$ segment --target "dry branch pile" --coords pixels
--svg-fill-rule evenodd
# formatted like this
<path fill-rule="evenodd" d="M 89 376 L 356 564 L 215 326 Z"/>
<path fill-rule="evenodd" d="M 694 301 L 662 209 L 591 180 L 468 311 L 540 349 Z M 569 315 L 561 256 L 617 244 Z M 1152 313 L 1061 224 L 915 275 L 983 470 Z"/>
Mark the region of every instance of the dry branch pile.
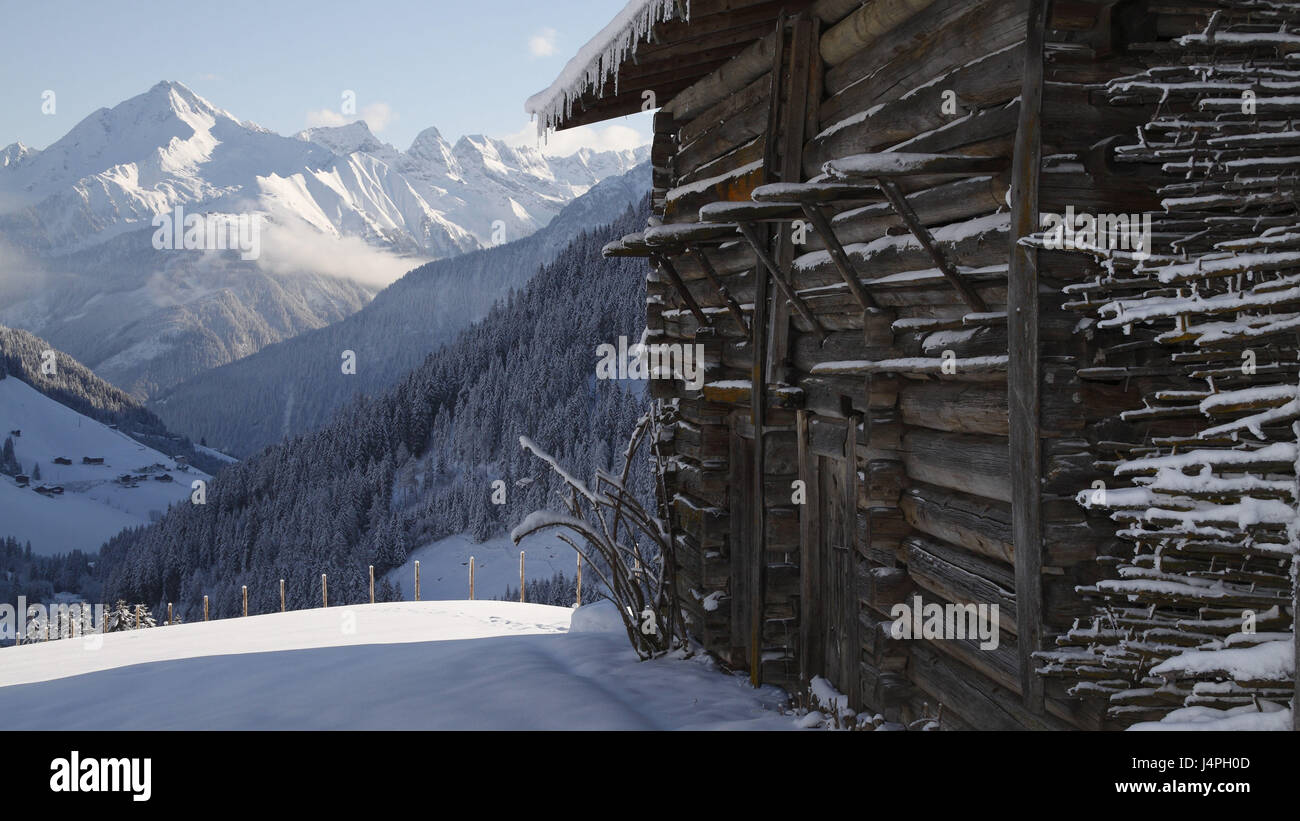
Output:
<path fill-rule="evenodd" d="M 1294 689 L 1293 603 L 1297 549 L 1297 434 L 1300 416 L 1300 216 L 1296 211 L 1300 170 L 1300 5 L 1229 0 L 1202 33 L 1178 39 L 1152 61 L 1160 66 L 1107 84 L 1111 104 L 1156 104 L 1155 116 L 1139 130 L 1139 143 L 1117 149 L 1115 162 L 1157 164 L 1171 179 L 1160 191 L 1165 212 L 1152 215 L 1151 245 L 1136 252 L 1093 247 L 1098 277 L 1066 286 L 1070 307 L 1083 315 L 1080 329 L 1114 341 L 1101 364 L 1079 375 L 1140 383 L 1144 405 L 1121 414 L 1124 440 L 1099 443 L 1099 464 L 1119 482 L 1080 491 L 1080 504 L 1109 512 L 1132 549 L 1108 558 L 1108 578 L 1078 590 L 1097 602 L 1093 618 L 1057 638 L 1058 650 L 1040 653 L 1043 674 L 1073 681 L 1071 695 L 1107 697 L 1110 716 L 1122 723 L 1158 719 L 1181 707 L 1286 706 Z"/>

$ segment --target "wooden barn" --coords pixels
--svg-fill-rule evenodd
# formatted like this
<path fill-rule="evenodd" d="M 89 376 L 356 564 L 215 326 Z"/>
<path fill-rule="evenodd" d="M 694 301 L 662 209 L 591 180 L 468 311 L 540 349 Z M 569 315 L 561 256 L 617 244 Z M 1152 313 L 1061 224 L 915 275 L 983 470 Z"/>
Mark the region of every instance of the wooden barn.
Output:
<path fill-rule="evenodd" d="M 1295 510 L 1296 335 L 1300 290 L 1274 281 L 1300 274 L 1295 213 L 1295 90 L 1300 71 L 1294 4 L 1233 0 L 636 0 L 570 62 L 556 83 L 527 102 L 542 129 L 564 129 L 654 108 L 652 225 L 607 246 L 606 254 L 648 258 L 648 343 L 703 346 L 704 384 L 657 378 L 651 392 L 674 405 L 671 468 L 665 480 L 681 592 L 693 636 L 728 666 L 797 693 L 821 676 L 873 721 L 963 729 L 1117 728 L 1197 703 L 1223 707 L 1288 697 L 1293 672 L 1257 681 L 1234 669 L 1163 674 L 1161 663 L 1187 650 L 1258 646 L 1233 625 L 1247 606 L 1266 615 L 1258 630 L 1292 649 L 1294 530 L 1279 509 Z M 997 604 L 995 638 L 898 636 L 897 606 L 960 614 Z M 1155 223 L 1150 233 L 1110 231 L 1144 243 L 1063 247 L 1042 230 L 1045 215 L 1123 215 L 1129 228 Z M 1178 141 L 1198 128 L 1202 138 L 1238 138 L 1236 160 L 1269 155 L 1286 182 L 1243 182 L 1242 172 Z M 1192 253 L 1249 257 L 1230 272 L 1259 274 L 1244 286 L 1226 274 L 1164 276 Z M 1258 109 L 1214 133 L 1203 100 L 1257 93 Z M 1192 69 L 1188 50 L 1238 68 L 1228 92 Z M 1265 381 L 1247 383 L 1207 371 L 1229 371 L 1255 338 Z M 1274 503 L 1255 523 L 1202 509 L 1257 498 Z M 1212 426 L 1263 412 L 1273 415 L 1234 428 L 1261 433 L 1248 442 Z M 1224 331 L 1246 311 L 1289 318 L 1255 321 L 1251 335 Z M 1223 484 L 1177 483 L 1181 477 L 1228 466 Z M 1241 209 L 1257 202 L 1271 218 L 1251 232 Z M 1154 301 L 1128 318 L 1114 305 L 1140 297 Z M 1197 461 L 1205 429 L 1220 456 Z M 1213 190 L 1229 198 L 1209 207 L 1194 199 Z M 1272 389 L 1218 400 L 1225 389 Z M 1249 144 L 1250 129 L 1281 135 Z M 1280 254 L 1255 272 L 1259 253 Z"/>

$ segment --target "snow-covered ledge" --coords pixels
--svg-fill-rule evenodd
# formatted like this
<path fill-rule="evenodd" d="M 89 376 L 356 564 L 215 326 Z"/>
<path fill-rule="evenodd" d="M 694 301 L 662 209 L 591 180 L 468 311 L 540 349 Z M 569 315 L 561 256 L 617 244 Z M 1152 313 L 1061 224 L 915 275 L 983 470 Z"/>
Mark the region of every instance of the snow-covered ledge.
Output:
<path fill-rule="evenodd" d="M 612 78 L 616 94 L 619 68 L 628 55 L 634 55 L 639 44 L 649 39 L 650 31 L 655 23 L 678 19 L 690 20 L 690 0 L 630 0 L 623 10 L 573 57 L 550 87 L 528 98 L 524 109 L 536 118 L 539 136 L 556 127 L 561 119 L 571 115 L 574 101 L 589 89 L 602 92 L 607 82 Z"/>

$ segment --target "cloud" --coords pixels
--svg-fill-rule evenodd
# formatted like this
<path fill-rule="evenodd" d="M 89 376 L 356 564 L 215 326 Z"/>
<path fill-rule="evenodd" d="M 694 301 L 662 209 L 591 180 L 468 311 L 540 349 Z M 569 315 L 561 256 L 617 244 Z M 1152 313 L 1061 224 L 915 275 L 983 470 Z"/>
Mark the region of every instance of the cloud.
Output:
<path fill-rule="evenodd" d="M 294 217 L 283 221 L 265 220 L 262 225 L 261 252 L 256 264 L 266 272 L 279 275 L 310 273 L 351 280 L 379 288 L 385 287 L 428 260 L 423 258 L 398 255 L 370 244 L 358 237 L 326 234 Z"/>
<path fill-rule="evenodd" d="M 21 311 L 23 306 L 16 306 L 21 300 L 40 293 L 47 283 L 49 274 L 42 263 L 22 250 L 9 244 L 4 238 L 0 237 L 0 296 L 4 297 L 0 302 L 0 315 Z M 20 312 L 6 318 L 12 323 L 22 318 Z"/>
<path fill-rule="evenodd" d="M 548 57 L 556 53 L 557 48 L 556 44 L 557 32 L 554 28 L 545 27 L 531 36 L 528 42 L 530 53 L 535 57 Z"/>
<path fill-rule="evenodd" d="M 629 150 L 651 143 L 648 127 L 643 130 L 627 125 L 616 123 L 594 126 L 584 126 L 550 133 L 544 137 L 539 137 L 536 124 L 529 122 L 516 132 L 503 136 L 502 140 L 510 146 L 529 146 L 538 148 L 545 156 L 567 156 L 583 148 L 599 151 L 618 150 Z"/>
<path fill-rule="evenodd" d="M 378 134 L 399 118 L 387 102 L 376 102 L 362 107 L 359 116 L 348 117 L 332 109 L 322 109 L 306 112 L 306 127 L 338 126 L 359 120 L 364 120 L 372 132 Z"/>

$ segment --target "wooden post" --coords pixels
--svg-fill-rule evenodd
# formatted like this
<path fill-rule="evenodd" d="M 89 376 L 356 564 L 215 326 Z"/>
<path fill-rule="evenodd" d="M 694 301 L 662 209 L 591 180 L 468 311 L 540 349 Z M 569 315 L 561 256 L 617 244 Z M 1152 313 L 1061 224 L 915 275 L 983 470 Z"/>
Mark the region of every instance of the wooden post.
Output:
<path fill-rule="evenodd" d="M 744 547 L 750 555 L 744 585 L 750 601 L 736 603 L 746 609 L 748 634 L 745 638 L 751 684 L 756 687 L 762 682 L 761 653 L 766 571 L 765 451 L 767 387 L 770 377 L 785 377 L 785 361 L 790 315 L 786 300 L 774 299 L 769 311 L 766 267 L 784 293 L 786 287 L 780 277 L 780 263 L 790 244 L 783 237 L 777 248 L 778 260 L 772 261 L 767 252 L 767 237 L 764 232 L 749 239 L 755 250 L 754 305 L 752 319 L 751 421 L 754 428 L 750 500 L 749 544 Z M 792 146 L 781 116 L 782 81 L 787 60 L 785 45 L 787 18 L 783 10 L 776 24 L 771 75 L 763 182 L 774 182 L 774 176 L 785 182 L 801 182 L 801 170 L 797 164 L 802 145 Z M 806 91 L 798 90 L 799 124 L 795 128 L 802 132 L 804 113 L 802 107 Z M 778 160 L 777 153 L 783 135 L 789 156 Z M 825 331 L 814 318 L 810 322 L 814 333 L 824 338 Z M 792 292 L 786 298 L 798 308 L 802 302 Z M 797 34 L 791 48 L 801 48 Z"/>
<path fill-rule="evenodd" d="M 209 620 L 209 597 L 206 595 L 204 595 L 203 600 L 203 616 L 205 622 Z"/>
<path fill-rule="evenodd" d="M 248 608 L 247 585 L 242 585 L 242 613 L 245 618 L 248 614 Z"/>
<path fill-rule="evenodd" d="M 582 555 L 580 552 L 577 557 L 577 569 L 576 592 L 576 605 L 581 607 L 582 599 L 581 595 L 582 591 Z"/>
<path fill-rule="evenodd" d="M 137 604 L 135 607 L 135 629 L 139 629 L 141 621 L 141 605 Z M 49 621 L 47 617 L 46 637 L 47 641 L 49 638 Z"/>
<path fill-rule="evenodd" d="M 173 621 L 173 606 L 171 602 L 168 602 L 167 609 L 167 621 L 168 625 L 171 625 Z"/>
<path fill-rule="evenodd" d="M 327 608 L 328 606 L 327 577 L 325 573 L 321 575 L 322 589 L 322 597 L 323 607 Z"/>
<path fill-rule="evenodd" d="M 279 580 L 281 607 L 281 613 L 285 612 L 286 608 L 285 583 L 284 578 Z"/>
<path fill-rule="evenodd" d="M 369 565 L 369 595 L 371 604 L 375 603 L 374 565 Z"/>
<path fill-rule="evenodd" d="M 415 583 L 414 600 L 418 602 L 420 599 L 420 563 L 417 559 L 414 563 Z"/>
<path fill-rule="evenodd" d="M 1296 659 L 1300 659 L 1300 567 L 1293 566 L 1293 591 L 1294 599 L 1293 620 L 1293 642 Z M 1300 662 L 1297 662 L 1293 673 L 1294 687 L 1292 704 L 1293 726 L 1293 731 L 1300 732 Z M 1300 565 L 1300 556 L 1295 556 L 1292 560 L 1294 565 Z"/>
<path fill-rule="evenodd" d="M 469 563 L 469 599 L 474 601 L 475 589 L 475 560 L 474 556 L 470 556 Z"/>
<path fill-rule="evenodd" d="M 524 589 L 525 581 L 525 551 L 521 550 L 519 560 L 519 574 L 520 584 L 519 599 L 520 603 L 525 603 L 525 593 Z"/>
<path fill-rule="evenodd" d="M 1045 712 L 1043 680 L 1036 674 L 1032 654 L 1042 647 L 1042 566 L 1040 398 L 1039 341 L 1038 337 L 1039 291 L 1036 251 L 1020 244 L 1018 240 L 1038 230 L 1041 150 L 1041 107 L 1044 69 L 1043 56 L 1048 0 L 1021 0 L 1027 19 L 1026 55 L 1018 127 L 1013 157 L 1011 235 L 1008 292 L 1009 365 L 1008 370 L 1009 436 L 1017 630 L 1021 692 L 1026 709 L 1039 716 Z"/>
<path fill-rule="evenodd" d="M 800 556 L 801 610 L 799 652 L 801 682 L 806 684 L 813 676 L 820 675 L 825 671 L 822 586 L 821 576 L 823 559 L 821 550 L 820 489 L 816 455 L 811 449 L 808 411 L 801 409 L 796 413 L 796 424 L 799 479 L 804 482 L 804 505 L 799 512 L 801 549 Z"/>

